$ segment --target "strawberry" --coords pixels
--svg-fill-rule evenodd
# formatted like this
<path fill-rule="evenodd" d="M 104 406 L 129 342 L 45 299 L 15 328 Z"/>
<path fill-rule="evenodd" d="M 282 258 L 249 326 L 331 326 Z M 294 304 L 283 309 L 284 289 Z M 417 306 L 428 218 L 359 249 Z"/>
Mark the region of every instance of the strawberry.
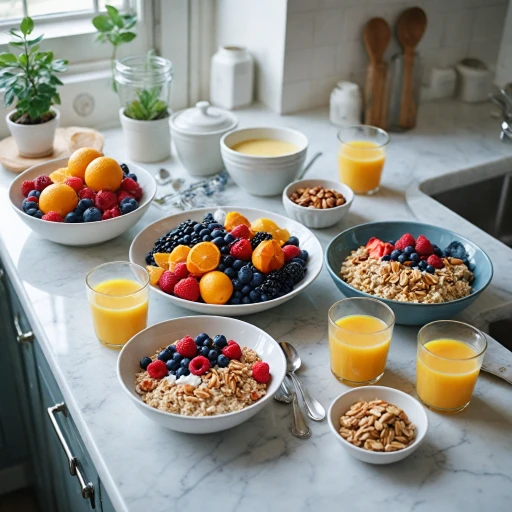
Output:
<path fill-rule="evenodd" d="M 433 254 L 428 257 L 427 262 L 430 265 L 437 269 L 441 269 L 445 267 L 443 260 L 438 256 L 434 254 Z"/>
<path fill-rule="evenodd" d="M 38 176 L 34 181 L 34 188 L 40 192 L 41 192 L 47 187 L 53 183 L 49 176 L 43 175 Z"/>
<path fill-rule="evenodd" d="M 295 258 L 299 256 L 302 250 L 298 247 L 293 245 L 287 245 L 282 248 L 284 254 L 285 260 L 285 262 L 288 262 Z"/>
<path fill-rule="evenodd" d="M 93 190 L 87 187 L 86 187 L 81 190 L 78 193 L 80 199 L 89 199 L 93 201 L 94 202 L 96 194 Z"/>
<path fill-rule="evenodd" d="M 195 343 L 193 338 L 189 336 L 186 336 L 176 343 L 176 351 L 182 356 L 188 358 L 192 358 L 196 356 L 197 351 L 197 347 Z"/>
<path fill-rule="evenodd" d="M 151 378 L 157 379 L 161 379 L 169 374 L 166 365 L 163 361 L 159 360 L 155 360 L 147 366 L 147 371 Z"/>
<path fill-rule="evenodd" d="M 181 280 L 175 285 L 174 289 L 174 293 L 176 296 L 185 300 L 194 301 L 194 302 L 198 300 L 200 295 L 199 284 L 197 280 L 192 277 L 188 277 Z"/>
<path fill-rule="evenodd" d="M 30 191 L 35 190 L 35 184 L 33 180 L 26 180 L 22 182 L 21 191 L 24 197 L 27 197 Z"/>
<path fill-rule="evenodd" d="M 109 210 L 117 206 L 117 194 L 111 191 L 101 190 L 96 194 L 95 201 L 95 206 L 99 209 L 104 211 Z"/>
<path fill-rule="evenodd" d="M 210 361 L 206 357 L 202 356 L 198 356 L 193 358 L 189 364 L 189 368 L 190 372 L 194 375 L 199 376 L 205 373 L 210 369 L 211 365 Z"/>
<path fill-rule="evenodd" d="M 105 210 L 102 215 L 102 220 L 106 220 L 111 219 L 117 217 L 121 215 L 121 213 L 117 205 L 112 208 L 108 210 Z"/>
<path fill-rule="evenodd" d="M 78 177 L 72 177 L 68 178 L 65 182 L 65 184 L 69 186 L 75 190 L 75 192 L 79 193 L 82 188 L 83 188 L 84 184 L 82 179 Z"/>
<path fill-rule="evenodd" d="M 169 271 L 166 271 L 162 273 L 159 281 L 159 285 L 161 290 L 168 294 L 173 294 L 176 285 L 179 281 L 178 277 L 174 273 Z"/>
<path fill-rule="evenodd" d="M 188 277 L 189 277 L 190 273 L 187 268 L 187 266 L 185 262 L 181 262 L 183 263 L 177 263 L 174 269 L 174 273 L 179 280 L 184 279 Z"/>
<path fill-rule="evenodd" d="M 142 198 L 143 192 L 141 187 L 136 181 L 131 178 L 126 178 L 122 180 L 120 188 L 125 191 L 129 193 L 138 201 Z"/>
<path fill-rule="evenodd" d="M 225 346 L 222 350 L 223 355 L 224 355 L 230 359 L 240 359 L 242 356 L 242 352 L 240 346 L 235 341 L 231 340 L 230 339 L 227 346 Z"/>
<path fill-rule="evenodd" d="M 434 253 L 434 249 L 431 243 L 425 236 L 421 235 L 417 239 L 416 243 L 415 250 L 420 256 L 429 256 Z"/>
<path fill-rule="evenodd" d="M 128 191 L 120 190 L 117 194 L 117 201 L 119 205 L 122 201 L 124 199 L 127 197 L 130 198 L 134 198 L 134 196 L 127 192 Z"/>
<path fill-rule="evenodd" d="M 44 220 L 54 222 L 63 222 L 63 220 L 62 216 L 58 213 L 54 211 L 51 211 L 46 214 L 42 216 L 42 220 Z"/>
<path fill-rule="evenodd" d="M 395 248 L 403 251 L 406 247 L 410 246 L 415 247 L 416 242 L 414 238 L 411 234 L 407 233 L 406 232 L 395 244 Z"/>
<path fill-rule="evenodd" d="M 244 224 L 240 224 L 231 230 L 231 234 L 237 238 L 250 239 L 252 234 L 250 228 Z"/>
<path fill-rule="evenodd" d="M 251 259 L 252 253 L 253 252 L 251 243 L 246 239 L 242 238 L 234 242 L 230 249 L 230 255 L 238 259 L 247 261 Z"/>
<path fill-rule="evenodd" d="M 269 366 L 266 362 L 258 361 L 253 364 L 252 369 L 252 377 L 259 383 L 268 383 L 270 379 L 270 375 Z"/>
<path fill-rule="evenodd" d="M 366 245 L 366 248 L 370 251 L 374 249 L 383 243 L 380 239 L 373 237 L 369 239 Z"/>

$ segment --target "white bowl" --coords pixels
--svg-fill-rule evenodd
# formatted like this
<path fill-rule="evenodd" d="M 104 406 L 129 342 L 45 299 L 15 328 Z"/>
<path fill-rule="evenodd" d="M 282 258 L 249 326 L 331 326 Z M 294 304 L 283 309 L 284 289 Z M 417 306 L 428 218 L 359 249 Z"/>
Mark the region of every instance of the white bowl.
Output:
<path fill-rule="evenodd" d="M 352 456 L 364 462 L 375 464 L 390 464 L 406 458 L 414 452 L 424 440 L 428 427 L 428 418 L 423 406 L 413 397 L 399 390 L 387 387 L 377 386 L 367 386 L 352 389 L 340 395 L 332 402 L 327 415 L 329 426 L 333 434 L 347 452 Z M 395 452 L 374 452 L 357 447 L 344 439 L 339 433 L 339 418 L 355 403 L 361 400 L 370 401 L 375 399 L 382 399 L 402 409 L 408 416 L 410 420 L 416 427 L 416 436 L 414 441 L 410 446 Z"/>
<path fill-rule="evenodd" d="M 295 221 L 283 216 L 267 211 L 249 208 L 243 208 L 235 206 L 221 206 L 224 211 L 236 211 L 242 214 L 251 222 L 261 217 L 269 218 L 277 223 L 281 228 L 285 228 L 289 231 L 291 236 L 295 236 L 299 238 L 301 248 L 309 252 L 306 276 L 290 293 L 282 297 L 260 303 L 244 305 L 217 305 L 188 301 L 165 293 L 157 286 L 151 286 L 154 291 L 175 305 L 194 311 L 205 314 L 228 316 L 242 316 L 261 312 L 280 305 L 297 295 L 312 283 L 320 273 L 322 266 L 322 249 L 320 243 L 311 231 Z M 130 261 L 145 267 L 146 263 L 145 258 L 147 254 L 153 247 L 157 239 L 187 219 L 201 221 L 206 213 L 212 212 L 212 208 L 201 208 L 173 215 L 159 220 L 143 229 L 132 242 L 129 253 Z"/>
<path fill-rule="evenodd" d="M 26 225 L 41 237 L 63 245 L 74 246 L 85 246 L 98 244 L 117 237 L 135 225 L 147 211 L 156 193 L 156 184 L 152 176 L 146 171 L 133 163 L 129 164 L 130 171 L 136 174 L 143 191 L 143 196 L 137 209 L 130 213 L 111 219 L 96 222 L 71 224 L 46 221 L 32 217 L 25 213 L 22 208 L 23 195 L 21 191 L 21 186 L 24 180 L 31 180 L 42 174 L 47 175 L 60 168 L 67 166 L 68 157 L 65 157 L 34 166 L 25 171 L 13 180 L 9 189 L 9 199 L 12 207 Z"/>
<path fill-rule="evenodd" d="M 287 185 L 294 180 L 303 167 L 308 147 L 308 140 L 304 134 L 292 129 L 276 127 L 260 127 L 235 130 L 223 136 L 220 142 L 222 157 L 227 170 L 237 185 L 253 195 L 260 196 L 271 196 L 280 194 Z M 294 144 L 299 148 L 296 152 L 276 157 L 268 157 L 244 154 L 230 149 L 239 142 L 254 139 L 271 139 L 285 141 Z"/>
<path fill-rule="evenodd" d="M 352 204 L 354 198 L 354 194 L 351 188 L 339 182 L 321 179 L 307 179 L 294 182 L 287 186 L 283 192 L 282 199 L 285 210 L 290 217 L 300 222 L 310 228 L 318 229 L 332 226 L 341 220 L 348 212 Z M 335 190 L 343 195 L 346 201 L 343 205 L 327 209 L 317 209 L 300 206 L 293 202 L 290 197 L 298 188 L 313 188 L 317 186 L 322 186 L 327 189 L 331 189 Z"/>
<path fill-rule="evenodd" d="M 283 381 L 286 371 L 285 357 L 278 343 L 264 331 L 248 323 L 235 319 L 212 316 L 190 316 L 165 321 L 147 328 L 136 335 L 124 346 L 118 358 L 117 373 L 121 386 L 139 410 L 149 418 L 164 427 L 177 431 L 194 434 L 201 434 L 221 431 L 239 425 L 253 416 L 261 410 L 269 403 Z M 202 332 L 206 332 L 212 335 L 223 334 L 229 339 L 233 339 L 243 346 L 254 349 L 263 360 L 269 364 L 271 376 L 266 395 L 252 405 L 239 411 L 221 415 L 205 417 L 189 417 L 158 410 L 144 403 L 135 390 L 135 375 L 140 370 L 139 363 L 142 357 L 154 354 L 157 349 L 187 335 L 194 337 Z"/>

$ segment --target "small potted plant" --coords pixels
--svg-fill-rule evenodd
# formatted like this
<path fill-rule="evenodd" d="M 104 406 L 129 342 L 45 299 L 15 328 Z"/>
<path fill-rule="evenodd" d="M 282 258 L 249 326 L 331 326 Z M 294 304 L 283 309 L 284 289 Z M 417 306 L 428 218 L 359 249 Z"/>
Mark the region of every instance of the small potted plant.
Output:
<path fill-rule="evenodd" d="M 9 129 L 17 144 L 21 156 L 32 158 L 47 156 L 53 152 L 53 144 L 56 130 L 59 124 L 60 116 L 59 111 L 52 106 L 60 103 L 60 97 L 56 89 L 62 83 L 56 74 L 67 70 L 67 61 L 60 59 L 54 60 L 53 51 L 39 51 L 39 43 L 43 40 L 43 35 L 28 39 L 34 28 L 34 22 L 29 16 L 22 20 L 19 30 L 12 29 L 10 33 L 15 39 L 9 43 L 13 47 L 21 49 L 21 53 L 17 55 L 13 53 L 0 53 L 0 88 L 5 88 L 4 97 L 4 107 L 9 107 L 16 100 L 15 110 L 7 114 L 6 119 Z"/>
<path fill-rule="evenodd" d="M 157 56 L 151 51 L 144 57 L 127 57 L 116 61 L 118 45 L 132 41 L 137 35 L 129 30 L 135 25 L 136 19 L 132 14 L 121 14 L 112 6 L 106 5 L 107 13 L 93 18 L 93 24 L 99 32 L 98 40 L 102 42 L 110 42 L 113 47 L 112 59 L 113 85 L 121 100 L 120 119 L 124 134 L 128 154 L 131 159 L 144 162 L 156 162 L 168 158 L 170 154 L 170 131 L 169 120 L 171 112 L 169 106 L 170 93 L 173 73 L 172 62 Z"/>

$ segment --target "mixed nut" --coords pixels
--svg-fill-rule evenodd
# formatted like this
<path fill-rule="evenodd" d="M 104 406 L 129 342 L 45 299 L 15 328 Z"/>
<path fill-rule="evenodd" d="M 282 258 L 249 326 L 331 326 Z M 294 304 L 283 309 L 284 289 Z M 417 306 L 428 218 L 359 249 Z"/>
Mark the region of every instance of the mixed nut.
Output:
<path fill-rule="evenodd" d="M 326 189 L 322 186 L 317 186 L 313 188 L 299 188 L 291 194 L 290 199 L 292 201 L 296 204 L 307 208 L 324 209 L 332 208 L 343 205 L 346 201 L 343 194 L 333 189 Z"/>

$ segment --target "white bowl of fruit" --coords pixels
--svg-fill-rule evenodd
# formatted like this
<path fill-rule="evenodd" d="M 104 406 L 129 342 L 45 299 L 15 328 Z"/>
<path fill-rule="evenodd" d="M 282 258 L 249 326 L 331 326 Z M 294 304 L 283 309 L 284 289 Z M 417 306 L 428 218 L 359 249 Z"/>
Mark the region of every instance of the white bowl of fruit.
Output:
<path fill-rule="evenodd" d="M 63 245 L 78 246 L 92 245 L 104 242 L 120 235 L 135 225 L 148 209 L 156 192 L 156 184 L 153 178 L 148 172 L 133 164 L 121 164 L 92 148 L 83 148 L 78 150 L 69 157 L 54 160 L 32 167 L 19 175 L 11 184 L 9 191 L 9 199 L 12 207 L 22 220 L 41 237 Z"/>
<path fill-rule="evenodd" d="M 150 275 L 152 289 L 176 305 L 201 313 L 228 316 L 239 316 L 257 313 L 277 306 L 289 300 L 301 292 L 315 280 L 322 268 L 322 247 L 312 231 L 292 219 L 270 212 L 256 209 L 225 206 L 215 212 L 210 208 L 202 208 L 170 216 L 148 226 L 134 239 L 130 248 L 130 261 L 146 267 Z"/>

